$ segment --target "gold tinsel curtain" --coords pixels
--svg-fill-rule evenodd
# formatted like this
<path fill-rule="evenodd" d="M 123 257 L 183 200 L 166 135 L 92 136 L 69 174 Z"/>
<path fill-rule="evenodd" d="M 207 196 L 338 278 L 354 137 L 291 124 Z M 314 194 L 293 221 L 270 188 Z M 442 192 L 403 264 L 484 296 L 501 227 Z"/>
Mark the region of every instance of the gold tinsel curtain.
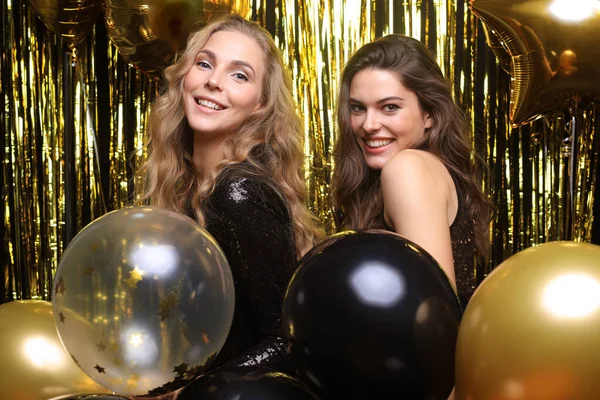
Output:
<path fill-rule="evenodd" d="M 508 95 L 510 80 L 487 46 L 480 22 L 469 12 L 467 1 L 395 0 L 251 0 L 246 15 L 262 24 L 274 35 L 295 82 L 294 94 L 306 127 L 306 163 L 311 209 L 330 227 L 331 219 L 327 196 L 331 167 L 331 149 L 336 136 L 334 106 L 339 74 L 349 56 L 362 44 L 388 33 L 403 33 L 419 39 L 435 52 L 444 73 L 453 84 L 455 98 L 471 117 L 475 150 L 490 166 L 480 183 L 499 208 L 490 239 L 494 247 L 487 265 L 474 272 L 480 281 L 491 268 L 519 250 L 548 240 L 569 239 L 590 241 L 592 237 L 593 196 L 599 144 L 597 112 L 592 107 L 576 115 L 554 114 L 519 129 L 511 129 L 508 120 Z M 57 35 L 46 28 L 26 0 L 7 0 L 2 3 L 0 27 L 2 32 L 0 142 L 2 169 L 0 188 L 5 206 L 0 210 L 2 243 L 0 273 L 0 302 L 25 298 L 50 299 L 52 279 L 64 248 L 79 230 L 102 214 L 133 202 L 134 171 L 142 157 L 148 111 L 161 83 L 127 64 L 109 39 L 102 18 L 74 51 Z M 574 117 L 579 122 L 575 141 L 571 131 Z"/>

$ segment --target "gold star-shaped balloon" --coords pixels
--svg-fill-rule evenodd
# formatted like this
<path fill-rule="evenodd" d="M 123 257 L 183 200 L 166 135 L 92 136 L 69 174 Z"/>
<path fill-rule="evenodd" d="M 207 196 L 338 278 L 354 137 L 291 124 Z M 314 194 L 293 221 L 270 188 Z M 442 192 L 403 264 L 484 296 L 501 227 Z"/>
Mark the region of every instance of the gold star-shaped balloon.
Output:
<path fill-rule="evenodd" d="M 145 272 L 137 267 L 137 266 L 131 271 L 129 271 L 129 276 L 128 278 L 124 280 L 129 287 L 133 288 L 133 289 L 137 287 L 138 282 L 142 280 Z"/>
<path fill-rule="evenodd" d="M 591 102 L 600 100 L 600 45 L 600 9 L 597 1 L 549 0 L 470 0 L 470 7 L 474 14 L 480 18 L 486 30 L 488 43 L 502 64 L 509 60 L 510 66 L 511 84 L 509 118 L 515 127 L 533 120 L 548 112 L 565 110 L 571 107 L 579 107 Z M 498 47 L 498 42 L 506 52 L 506 57 Z"/>
<path fill-rule="evenodd" d="M 177 304 L 177 298 L 174 294 L 170 294 L 160 300 L 159 311 L 158 313 L 162 321 L 170 317 L 171 312 Z"/>
<path fill-rule="evenodd" d="M 55 289 L 56 294 L 64 294 L 64 293 L 66 289 L 64 281 L 64 279 L 61 275 L 58 280 L 58 284 L 56 286 L 56 291 Z"/>
<path fill-rule="evenodd" d="M 97 373 L 104 373 L 105 375 L 105 368 L 102 367 L 97 364 L 93 367 L 99 372 Z"/>

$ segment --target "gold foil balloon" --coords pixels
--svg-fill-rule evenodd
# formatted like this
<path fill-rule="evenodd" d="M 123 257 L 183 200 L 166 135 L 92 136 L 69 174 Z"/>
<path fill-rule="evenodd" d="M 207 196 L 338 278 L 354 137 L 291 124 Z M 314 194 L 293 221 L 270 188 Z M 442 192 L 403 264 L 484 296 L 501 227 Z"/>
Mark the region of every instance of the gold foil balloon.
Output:
<path fill-rule="evenodd" d="M 51 31 L 62 36 L 67 41 L 72 45 L 79 43 L 89 31 L 91 31 L 96 21 L 102 12 L 102 0 L 30 0 L 31 4 L 40 18 Z"/>
<path fill-rule="evenodd" d="M 600 395 L 600 347 L 597 342 L 600 335 L 600 246 L 584 243 L 562 241 L 546 243 L 517 253 L 500 264 L 481 284 L 466 308 L 459 330 L 456 354 L 456 400 L 597 400 Z"/>
<path fill-rule="evenodd" d="M 113 211 L 95 220 L 81 231 L 68 246 L 60 261 L 55 277 L 53 296 L 54 315 L 59 335 L 66 348 L 84 371 L 96 381 L 120 395 L 161 395 L 182 387 L 205 369 L 223 346 L 231 325 L 234 307 L 234 284 L 228 262 L 214 239 L 190 218 L 157 207 L 135 207 Z"/>
<path fill-rule="evenodd" d="M 110 38 L 119 51 L 128 61 L 148 74 L 155 75 L 173 62 L 176 55 L 184 49 L 189 35 L 193 30 L 202 26 L 221 15 L 234 12 L 248 18 L 251 10 L 249 0 L 106 0 L 105 14 L 105 20 Z"/>
<path fill-rule="evenodd" d="M 511 58 L 502 44 L 499 38 L 495 34 L 491 33 L 489 29 L 483 24 L 483 29 L 485 34 L 486 40 L 488 46 L 493 53 L 497 60 L 500 67 L 508 73 L 510 73 L 511 63 Z"/>
<path fill-rule="evenodd" d="M 12 301 L 0 305 L 0 399 L 31 400 L 45 400 L 52 397 L 74 393 L 110 393 L 107 389 L 96 383 L 80 370 L 63 347 L 56 330 L 50 302 L 37 300 Z"/>
<path fill-rule="evenodd" d="M 600 99 L 600 33 L 598 27 L 600 23 L 600 8 L 596 0 L 584 0 L 578 1 L 562 0 L 470 0 L 470 9 L 481 19 L 487 31 L 488 44 L 501 43 L 510 57 L 510 72 L 512 79 L 510 101 L 510 121 L 516 126 L 529 122 L 550 111 L 560 111 L 570 107 L 584 106 Z M 502 64 L 506 63 L 503 54 L 496 49 L 492 48 Z"/>

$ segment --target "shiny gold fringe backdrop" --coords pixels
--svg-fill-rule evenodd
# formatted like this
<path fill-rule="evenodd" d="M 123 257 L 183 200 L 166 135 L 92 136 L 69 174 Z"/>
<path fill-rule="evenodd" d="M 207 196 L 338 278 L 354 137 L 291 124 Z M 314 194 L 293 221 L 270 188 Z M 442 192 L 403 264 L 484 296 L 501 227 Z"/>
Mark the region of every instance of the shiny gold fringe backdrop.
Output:
<path fill-rule="evenodd" d="M 508 96 L 511 78 L 501 69 L 486 44 L 481 25 L 468 9 L 467 1 L 355 0 L 252 0 L 251 17 L 272 32 L 295 81 L 294 93 L 306 126 L 306 181 L 310 190 L 310 206 L 331 230 L 331 216 L 327 197 L 332 166 L 331 151 L 336 136 L 334 106 L 340 71 L 348 58 L 360 45 L 389 32 L 403 33 L 419 39 L 435 52 L 444 73 L 452 81 L 455 97 L 472 119 L 473 141 L 478 154 L 490 167 L 482 176 L 482 188 L 491 195 L 499 210 L 490 236 L 494 248 L 487 264 L 475 272 L 480 281 L 492 267 L 521 249 L 552 239 L 592 240 L 593 199 L 599 142 L 596 132 L 598 124 L 596 108 L 550 115 L 520 129 L 511 129 L 508 120 Z M 3 240 L 0 274 L 0 301 L 25 298 L 49 299 L 53 275 L 65 246 L 82 227 L 102 214 L 130 203 L 133 198 L 134 171 L 141 158 L 148 111 L 161 84 L 126 64 L 108 38 L 102 19 L 90 34 L 72 51 L 57 35 L 47 30 L 25 0 L 5 0 L 2 5 L 0 27 L 2 31 L 0 146 L 3 161 L 0 188 L 5 206 L 1 212 L 0 236 Z"/>
<path fill-rule="evenodd" d="M 126 64 L 110 44 L 101 21 L 90 35 L 73 50 L 57 35 L 47 30 L 26 1 L 9 1 L 2 4 L 1 16 L 2 44 L 1 75 L 2 83 L 0 124 L 1 128 L 2 180 L 0 187 L 4 203 L 0 233 L 2 237 L 0 276 L 0 301 L 25 298 L 50 299 L 52 278 L 63 250 L 76 233 L 91 221 L 106 212 L 129 204 L 133 191 L 133 173 L 142 145 L 149 106 L 157 84 Z"/>

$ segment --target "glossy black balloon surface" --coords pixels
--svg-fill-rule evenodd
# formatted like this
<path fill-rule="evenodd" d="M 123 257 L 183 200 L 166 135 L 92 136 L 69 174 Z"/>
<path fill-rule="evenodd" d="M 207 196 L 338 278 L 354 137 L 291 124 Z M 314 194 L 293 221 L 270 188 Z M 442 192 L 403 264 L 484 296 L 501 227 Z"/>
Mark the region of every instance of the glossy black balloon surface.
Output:
<path fill-rule="evenodd" d="M 461 309 L 456 293 L 444 272 L 430 255 L 413 243 L 394 233 L 383 231 L 348 231 L 326 239 L 303 257 L 287 291 L 282 314 L 283 330 L 289 342 L 291 354 L 301 378 L 324 398 L 365 399 L 393 398 L 404 399 L 446 399 L 452 389 L 454 381 L 454 354 L 461 314 Z"/>

